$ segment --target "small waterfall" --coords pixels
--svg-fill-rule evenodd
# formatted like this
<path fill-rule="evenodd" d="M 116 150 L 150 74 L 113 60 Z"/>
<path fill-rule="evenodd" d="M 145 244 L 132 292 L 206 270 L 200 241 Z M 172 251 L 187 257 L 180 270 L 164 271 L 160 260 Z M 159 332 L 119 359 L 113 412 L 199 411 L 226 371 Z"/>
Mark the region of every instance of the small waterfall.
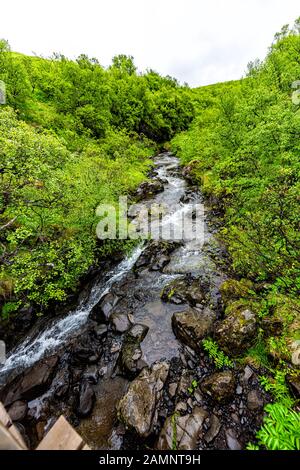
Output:
<path fill-rule="evenodd" d="M 143 250 L 143 246 L 137 246 L 129 257 L 125 258 L 121 263 L 108 274 L 108 279 L 102 286 L 100 282 L 94 285 L 88 299 L 80 304 L 77 309 L 71 312 L 65 317 L 54 323 L 49 328 L 42 332 L 35 339 L 28 338 L 12 352 L 0 370 L 0 376 L 15 368 L 24 369 L 30 366 L 40 359 L 45 355 L 55 351 L 70 335 L 75 333 L 86 321 L 92 309 L 110 289 L 113 284 L 121 279 L 126 273 L 130 271 L 141 254 Z"/>

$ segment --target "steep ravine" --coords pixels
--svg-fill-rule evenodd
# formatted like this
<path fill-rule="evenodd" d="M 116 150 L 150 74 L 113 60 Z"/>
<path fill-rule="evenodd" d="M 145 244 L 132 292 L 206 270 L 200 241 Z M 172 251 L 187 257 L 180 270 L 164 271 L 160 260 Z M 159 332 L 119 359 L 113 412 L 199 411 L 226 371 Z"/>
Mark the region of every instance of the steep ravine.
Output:
<path fill-rule="evenodd" d="M 212 362 L 200 347 L 203 338 L 217 334 L 225 335 L 231 329 L 233 346 L 248 344 L 255 332 L 255 320 L 250 311 L 238 312 L 239 319 L 222 320 L 223 310 L 220 287 L 226 279 L 226 270 L 221 267 L 226 254 L 214 237 L 213 224 L 209 222 L 209 214 L 204 213 L 202 220 L 204 239 L 183 241 L 151 241 L 139 245 L 130 256 L 113 269 L 95 279 L 88 295 L 83 298 L 77 308 L 59 320 L 53 321 L 42 331 L 34 331 L 12 351 L 0 373 L 1 390 L 0 397 L 32 448 L 40 440 L 61 413 L 65 415 L 91 447 L 97 449 L 139 448 L 145 445 L 162 449 L 175 447 L 179 449 L 196 448 L 237 449 L 244 448 L 260 426 L 263 406 L 268 399 L 260 389 L 256 370 L 248 365 L 237 365 L 232 369 L 216 370 Z M 176 226 L 184 213 L 194 210 L 194 204 L 202 202 L 202 196 L 195 187 L 189 186 L 182 175 L 177 158 L 166 152 L 156 157 L 151 183 L 140 185 L 137 195 L 145 205 L 162 204 L 167 208 L 166 218 Z M 241 316 L 244 323 L 242 329 L 237 326 Z M 137 215 L 132 209 L 130 214 L 133 220 Z M 176 429 L 176 438 L 174 443 L 174 425 Z"/>

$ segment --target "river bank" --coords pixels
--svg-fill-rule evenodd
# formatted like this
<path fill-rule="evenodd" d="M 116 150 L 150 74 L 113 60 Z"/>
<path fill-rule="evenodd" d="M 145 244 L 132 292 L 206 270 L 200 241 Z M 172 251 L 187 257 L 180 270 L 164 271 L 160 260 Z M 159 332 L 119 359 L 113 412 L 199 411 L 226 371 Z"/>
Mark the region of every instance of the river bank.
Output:
<path fill-rule="evenodd" d="M 218 371 L 214 363 L 202 349 L 202 340 L 213 335 L 223 336 L 230 346 L 244 348 L 252 341 L 257 329 L 255 317 L 248 309 L 235 312 L 229 326 L 223 318 L 224 307 L 220 289 L 226 279 L 226 253 L 217 241 L 209 214 L 204 211 L 203 222 L 204 239 L 199 243 L 192 241 L 183 243 L 151 241 L 137 247 L 129 257 L 95 281 L 88 295 L 67 315 L 47 326 L 45 330 L 33 333 L 12 352 L 0 374 L 2 378 L 1 398 L 13 419 L 18 424 L 30 447 L 35 447 L 62 412 L 90 446 L 96 449 L 133 449 L 147 447 L 163 449 L 173 448 L 184 449 L 242 449 L 253 439 L 262 422 L 263 407 L 270 399 L 260 388 L 257 371 L 253 366 L 237 363 Z M 174 156 L 166 152 L 156 157 L 152 180 L 156 190 L 150 196 L 143 185 L 139 188 L 141 199 L 148 204 L 164 204 L 175 222 L 197 202 L 204 202 L 197 188 L 188 185 Z"/>

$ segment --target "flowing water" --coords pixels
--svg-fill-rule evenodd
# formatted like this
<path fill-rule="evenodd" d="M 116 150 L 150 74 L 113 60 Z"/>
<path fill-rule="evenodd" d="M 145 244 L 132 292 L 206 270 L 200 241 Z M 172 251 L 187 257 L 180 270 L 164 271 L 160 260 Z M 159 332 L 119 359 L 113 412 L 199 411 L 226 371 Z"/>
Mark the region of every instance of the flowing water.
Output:
<path fill-rule="evenodd" d="M 213 270 L 212 261 L 202 251 L 203 243 L 210 239 L 211 235 L 208 230 L 203 216 L 201 221 L 203 235 L 199 239 L 187 240 L 176 250 L 171 255 L 171 261 L 162 272 L 142 272 L 138 279 L 125 284 L 125 288 L 138 292 L 143 291 L 148 293 L 146 301 L 140 303 L 134 313 L 135 321 L 147 324 L 150 330 L 142 345 L 146 361 L 150 363 L 163 357 L 169 359 L 178 353 L 178 344 L 173 334 L 171 326 L 171 315 L 178 307 L 162 303 L 159 298 L 162 287 L 173 279 L 187 273 L 197 274 L 206 270 Z M 40 332 L 33 337 L 30 334 L 26 340 L 13 350 L 0 370 L 0 377 L 15 369 L 21 370 L 33 364 L 44 356 L 54 352 L 64 344 L 71 337 L 79 333 L 81 328 L 85 323 L 92 309 L 112 287 L 122 283 L 145 248 L 140 244 L 129 257 L 125 259 L 111 271 L 107 273 L 104 280 L 96 280 L 87 299 L 81 301 L 76 309 L 63 318 L 53 322 L 45 330 Z M 179 164 L 178 159 L 168 153 L 164 153 L 155 158 L 156 175 L 164 181 L 164 191 L 142 203 L 150 207 L 154 204 L 164 207 L 165 212 L 163 223 L 174 227 L 182 221 L 182 215 L 192 210 L 196 203 L 202 202 L 198 193 L 189 194 L 190 198 L 186 203 L 184 198 L 188 190 L 186 182 L 178 170 Z M 157 236 L 158 230 L 154 220 L 152 227 L 152 235 Z M 126 297 L 122 301 L 126 303 Z"/>

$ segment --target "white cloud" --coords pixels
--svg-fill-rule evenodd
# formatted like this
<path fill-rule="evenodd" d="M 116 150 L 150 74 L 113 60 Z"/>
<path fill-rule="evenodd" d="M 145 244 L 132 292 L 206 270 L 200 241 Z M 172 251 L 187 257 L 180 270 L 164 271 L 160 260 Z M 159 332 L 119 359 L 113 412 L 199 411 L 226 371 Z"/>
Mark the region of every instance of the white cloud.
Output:
<path fill-rule="evenodd" d="M 193 86 L 240 78 L 243 74 L 249 61 L 264 57 L 275 33 L 286 23 L 292 23 L 300 14 L 298 0 L 126 0 L 42 0 L 10 0 L 0 6 L 1 24 L 0 36 L 8 40 L 14 50 L 29 54 L 33 52 L 47 56 L 54 52 L 60 52 L 70 57 L 75 57 L 82 52 L 98 58 L 103 65 L 108 65 L 115 54 L 124 53 L 133 55 L 139 69 L 152 68 L 163 74 L 169 74 Z"/>

